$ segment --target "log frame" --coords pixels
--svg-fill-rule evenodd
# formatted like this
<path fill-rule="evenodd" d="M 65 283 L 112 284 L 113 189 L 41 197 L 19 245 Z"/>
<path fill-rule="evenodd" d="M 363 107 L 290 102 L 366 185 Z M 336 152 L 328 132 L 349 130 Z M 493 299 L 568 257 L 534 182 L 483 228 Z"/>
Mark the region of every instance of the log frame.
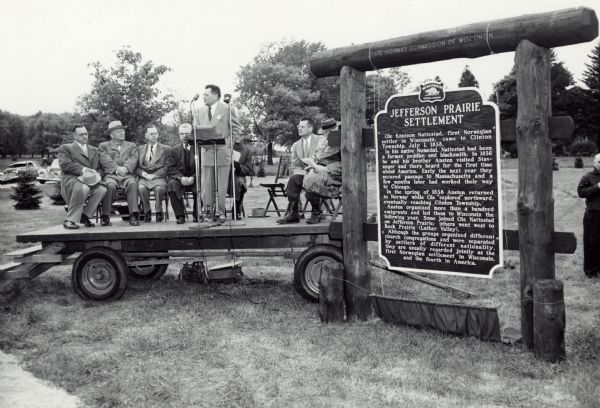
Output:
<path fill-rule="evenodd" d="M 344 209 L 343 226 L 343 243 L 346 309 L 348 318 L 368 319 L 371 313 L 371 304 L 368 296 L 370 292 L 370 271 L 367 264 L 368 255 L 367 244 L 363 239 L 363 223 L 367 218 L 366 185 L 366 157 L 365 150 L 362 144 L 362 130 L 365 125 L 366 101 L 366 74 L 351 67 L 343 67 L 341 71 L 340 84 L 340 97 L 342 140 L 341 148 L 342 164 L 342 204 Z"/>
<path fill-rule="evenodd" d="M 533 286 L 537 279 L 554 279 L 555 265 L 552 237 L 554 229 L 554 203 L 552 194 L 553 180 L 551 140 L 549 136 L 548 119 L 551 115 L 551 71 L 550 50 L 525 40 L 518 45 L 515 57 L 515 66 L 517 86 L 518 108 L 516 125 L 517 129 L 517 145 L 520 155 L 528 159 L 518 161 L 518 188 L 517 209 L 518 215 L 520 252 L 521 330 L 524 345 L 531 350 L 534 346 L 533 329 Z"/>

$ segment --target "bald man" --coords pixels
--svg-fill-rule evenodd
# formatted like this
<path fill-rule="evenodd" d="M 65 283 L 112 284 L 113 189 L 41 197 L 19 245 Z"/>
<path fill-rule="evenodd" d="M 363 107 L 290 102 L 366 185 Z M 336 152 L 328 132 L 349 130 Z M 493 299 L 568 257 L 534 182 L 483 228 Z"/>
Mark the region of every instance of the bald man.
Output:
<path fill-rule="evenodd" d="M 577 189 L 579 197 L 586 199 L 586 208 L 583 220 L 584 258 L 584 272 L 586 277 L 593 278 L 599 277 L 600 271 L 600 154 L 596 154 L 593 163 L 594 169 L 583 176 L 581 179 Z"/>
<path fill-rule="evenodd" d="M 182 142 L 168 151 L 166 165 L 169 178 L 168 187 L 168 192 L 172 207 L 176 217 L 177 224 L 181 224 L 185 223 L 185 208 L 183 200 L 185 192 L 193 192 L 193 212 L 194 222 L 197 222 L 197 202 L 196 177 L 194 157 L 195 153 L 195 147 L 192 140 L 190 144 L 192 128 L 190 124 L 185 123 L 180 125 L 179 130 L 179 137 Z"/>

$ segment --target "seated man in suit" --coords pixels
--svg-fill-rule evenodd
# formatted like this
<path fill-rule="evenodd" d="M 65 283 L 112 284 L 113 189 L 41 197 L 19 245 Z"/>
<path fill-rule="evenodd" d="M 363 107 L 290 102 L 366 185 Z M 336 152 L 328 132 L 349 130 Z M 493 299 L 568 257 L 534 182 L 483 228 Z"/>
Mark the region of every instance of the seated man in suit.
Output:
<path fill-rule="evenodd" d="M 309 224 L 317 224 L 322 220 L 321 201 L 324 198 L 338 198 L 342 182 L 342 175 L 340 145 L 341 140 L 339 132 L 331 132 L 337 129 L 337 122 L 333 119 L 327 119 L 321 122 L 321 128 L 326 139 L 318 146 L 314 161 L 307 163 L 307 173 L 304 178 L 303 183 L 303 187 L 306 192 L 306 199 L 310 202 L 312 207 L 311 216 L 306 222 Z"/>
<path fill-rule="evenodd" d="M 162 222 L 164 218 L 162 207 L 166 192 L 167 186 L 167 173 L 166 160 L 170 146 L 165 145 L 158 142 L 158 131 L 155 125 L 152 124 L 147 126 L 145 136 L 147 143 L 138 147 L 138 165 L 135 170 L 135 173 L 138 177 L 138 189 L 144 212 L 144 222 L 151 222 L 150 193 L 153 190 L 155 194 L 155 202 L 156 222 Z"/>
<path fill-rule="evenodd" d="M 138 192 L 137 181 L 134 172 L 138 162 L 138 151 L 135 144 L 125 140 L 125 128 L 120 121 L 111 121 L 108 126 L 108 131 L 112 140 L 98 144 L 98 148 L 101 154 L 101 164 L 105 172 L 104 182 L 107 188 L 107 193 L 102 202 L 102 207 L 101 226 L 107 226 L 112 225 L 110 221 L 110 215 L 112 211 L 112 204 L 115 198 L 117 188 L 122 188 L 126 194 L 130 217 L 129 222 L 132 226 L 139 226 Z"/>
<path fill-rule="evenodd" d="M 289 179 L 286 188 L 286 194 L 289 201 L 285 216 L 276 221 L 281 224 L 294 223 L 299 222 L 300 218 L 298 206 L 299 206 L 299 198 L 303 184 L 304 177 L 306 173 L 305 169 L 307 165 L 301 159 L 314 158 L 317 148 L 323 141 L 324 137 L 319 135 L 313 134 L 314 127 L 314 121 L 309 118 L 302 118 L 297 127 L 300 139 L 293 144 L 291 148 L 292 158 L 291 157 L 292 174 Z"/>
<path fill-rule="evenodd" d="M 193 212 L 194 222 L 197 222 L 197 201 L 196 180 L 195 163 L 194 159 L 195 151 L 195 147 L 190 139 L 192 128 L 190 124 L 184 123 L 179 126 L 179 133 L 181 144 L 179 144 L 168 151 L 166 165 L 169 178 L 168 185 L 168 192 L 170 201 L 177 220 L 177 224 L 183 224 L 185 221 L 185 207 L 183 201 L 185 191 L 189 191 L 193 193 Z"/>
<path fill-rule="evenodd" d="M 246 190 L 247 192 L 246 177 L 254 175 L 253 158 L 253 153 L 247 146 L 243 144 L 241 135 L 237 135 L 234 140 L 233 154 L 235 189 L 236 220 L 241 218 L 241 209 L 243 205 L 243 200 Z M 228 195 L 232 195 L 231 182 L 231 177 L 229 177 Z"/>
<path fill-rule="evenodd" d="M 88 139 L 88 132 L 82 124 L 75 124 L 73 128 L 74 143 L 60 145 L 59 154 L 59 163 L 61 171 L 61 193 L 68 207 L 66 219 L 62 225 L 67 229 L 79 229 L 78 223 L 83 223 L 87 228 L 95 226 L 90 220 L 107 191 L 106 187 L 98 182 L 102 179 L 99 159 L 100 155 L 97 148 L 87 145 Z"/>

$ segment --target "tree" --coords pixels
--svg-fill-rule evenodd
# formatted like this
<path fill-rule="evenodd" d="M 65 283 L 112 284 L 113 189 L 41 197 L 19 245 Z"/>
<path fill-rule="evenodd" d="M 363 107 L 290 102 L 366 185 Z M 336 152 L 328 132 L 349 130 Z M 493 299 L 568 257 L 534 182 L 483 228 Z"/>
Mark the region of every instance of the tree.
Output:
<path fill-rule="evenodd" d="M 128 127 L 127 140 L 143 141 L 144 125 L 153 122 L 157 122 L 165 115 L 177 107 L 170 93 L 163 95 L 157 87 L 161 77 L 171 69 L 164 65 L 156 65 L 151 61 L 142 62 L 142 54 L 133 51 L 130 47 L 126 46 L 116 52 L 116 64 L 110 68 L 106 68 L 99 62 L 92 63 L 94 82 L 90 93 L 82 96 L 78 102 L 78 110 L 93 120 L 88 126 L 90 134 L 90 143 L 94 144 L 106 140 L 106 131 L 109 121 L 119 120 Z"/>
<path fill-rule="evenodd" d="M 9 155 L 14 158 L 23 154 L 26 148 L 26 139 L 25 124 L 23 118 L 19 115 L 12 114 L 8 112 L 0 110 L 0 154 L 3 158 Z"/>
<path fill-rule="evenodd" d="M 397 89 L 393 77 L 385 74 L 378 73 L 376 74 L 371 74 L 366 76 L 366 100 L 367 104 L 366 109 L 367 124 L 371 126 L 374 122 L 375 115 L 380 111 L 385 109 L 385 105 L 389 97 L 397 93 Z"/>
<path fill-rule="evenodd" d="M 467 65 L 466 64 L 462 74 L 459 82 L 458 87 L 479 87 L 479 84 L 475 77 L 471 71 L 469 66 Z"/>
<path fill-rule="evenodd" d="M 500 109 L 501 119 L 507 119 L 516 117 L 518 102 L 517 104 L 516 71 L 514 65 L 509 74 L 498 82 L 494 84 L 494 91 L 489 100 L 496 102 Z M 564 66 L 563 62 L 557 60 L 555 52 L 551 49 L 551 88 L 552 110 L 555 111 L 555 107 L 559 100 L 560 96 L 567 91 L 570 86 L 574 85 L 574 81 L 572 73 Z"/>
<path fill-rule="evenodd" d="M 583 82 L 589 89 L 584 91 L 587 98 L 587 103 L 586 107 L 588 111 L 586 119 L 590 133 L 594 137 L 600 150 L 600 42 L 599 42 L 588 57 L 590 58 L 590 63 L 584 65 L 587 67 L 583 74 Z"/>
<path fill-rule="evenodd" d="M 310 74 L 308 67 L 308 58 L 312 53 L 325 49 L 322 43 L 309 43 L 304 41 L 269 43 L 255 56 L 252 62 L 242 67 L 237 74 L 237 82 L 236 91 L 240 92 L 239 101 L 249 112 L 254 121 L 259 124 L 262 132 L 266 137 L 267 141 L 276 141 L 281 144 L 290 145 L 298 138 L 296 124 L 301 117 L 306 116 L 318 119 L 323 116 L 319 103 L 331 104 L 330 94 L 335 92 L 330 90 L 321 94 L 319 87 L 331 86 L 330 82 L 318 82 L 316 78 Z"/>
<path fill-rule="evenodd" d="M 33 185 L 34 178 L 30 175 L 26 173 L 21 173 L 18 178 L 17 185 L 14 189 L 14 194 L 10 194 L 11 199 L 17 202 L 13 207 L 18 210 L 39 209 L 41 200 L 40 194 L 41 192 L 38 188 Z"/>
<path fill-rule="evenodd" d="M 43 156 L 47 154 L 50 158 L 50 153 L 61 144 L 66 141 L 71 132 L 71 127 L 78 119 L 69 113 L 60 114 L 39 112 L 26 119 L 29 138 L 28 144 L 31 154 L 39 153 Z"/>

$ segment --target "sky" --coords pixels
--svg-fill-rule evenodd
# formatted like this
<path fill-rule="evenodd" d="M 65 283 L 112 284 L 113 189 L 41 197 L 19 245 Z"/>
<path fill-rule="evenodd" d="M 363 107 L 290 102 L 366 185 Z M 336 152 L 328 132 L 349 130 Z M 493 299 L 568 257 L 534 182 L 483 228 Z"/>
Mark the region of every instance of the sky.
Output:
<path fill-rule="evenodd" d="M 125 45 L 142 54 L 143 58 L 172 68 L 161 80 L 161 90 L 172 93 L 177 99 L 189 99 L 208 83 L 218 84 L 225 93 L 235 93 L 236 75 L 240 67 L 250 62 L 260 49 L 268 43 L 289 40 L 321 41 L 329 49 L 355 44 L 359 44 L 484 21 L 581 6 L 592 8 L 600 15 L 600 0 L 435 0 L 304 0 L 300 1 L 270 0 L 176 0 L 170 1 L 146 0 L 142 1 L 120 0 L 0 0 L 0 109 L 19 114 L 30 115 L 38 111 L 60 113 L 74 110 L 78 97 L 90 91 L 92 84 L 90 63 L 97 61 L 108 67 L 114 63 L 116 51 Z M 412 79 L 411 86 L 439 75 L 449 88 L 456 87 L 465 65 L 469 65 L 486 97 L 492 92 L 492 85 L 509 72 L 514 63 L 514 52 L 471 59 L 460 59 L 402 67 Z M 580 82 L 590 52 L 598 42 L 598 38 L 591 42 L 555 49 L 558 57 Z"/>

